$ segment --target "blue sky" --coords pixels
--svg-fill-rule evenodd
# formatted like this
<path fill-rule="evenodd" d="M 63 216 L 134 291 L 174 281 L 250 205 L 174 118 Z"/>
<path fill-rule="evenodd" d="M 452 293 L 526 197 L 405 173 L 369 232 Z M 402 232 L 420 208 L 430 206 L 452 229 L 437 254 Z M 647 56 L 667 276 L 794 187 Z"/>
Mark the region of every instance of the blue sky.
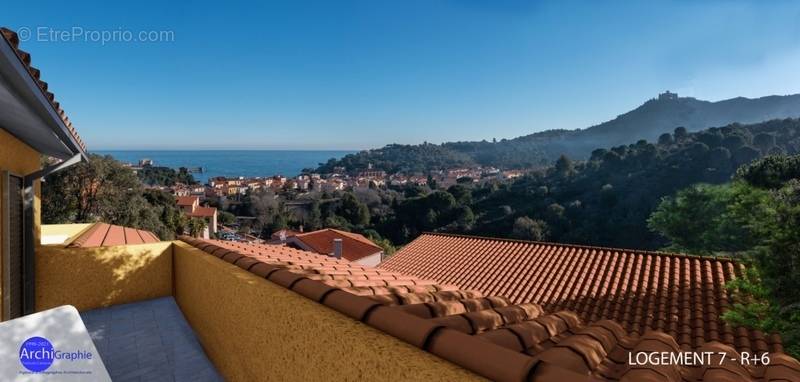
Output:
<path fill-rule="evenodd" d="M 552 128 L 583 128 L 615 117 L 666 89 L 707 100 L 800 93 L 800 3 L 787 1 L 553 2 L 452 0 L 388 1 L 358 1 L 212 2 L 194 1 L 180 5 L 165 1 L 107 2 L 12 2 L 3 5 L 0 24 L 14 29 L 25 28 L 32 32 L 24 46 L 91 149 L 362 149 L 389 144 L 510 138 Z M 94 31 L 129 31 L 135 36 L 141 31 L 168 31 L 175 38 L 160 42 L 92 41 Z M 39 37 L 38 33 L 83 30 L 74 40 Z"/>

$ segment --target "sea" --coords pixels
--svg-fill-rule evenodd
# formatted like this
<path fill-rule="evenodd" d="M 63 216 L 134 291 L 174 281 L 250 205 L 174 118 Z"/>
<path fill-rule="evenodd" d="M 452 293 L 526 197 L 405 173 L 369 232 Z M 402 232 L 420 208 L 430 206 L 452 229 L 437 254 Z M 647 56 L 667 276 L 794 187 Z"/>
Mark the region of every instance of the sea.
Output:
<path fill-rule="evenodd" d="M 304 168 L 315 168 L 332 158 L 340 158 L 356 151 L 310 150 L 195 150 L 190 151 L 174 150 L 113 150 L 109 151 L 93 151 L 94 154 L 109 155 L 122 162 L 136 164 L 142 159 L 149 159 L 153 161 L 155 166 L 171 167 L 176 169 L 180 167 L 195 168 L 199 167 L 203 169 L 203 173 L 192 173 L 195 179 L 205 184 L 209 177 L 221 176 L 232 177 L 263 177 L 275 175 L 293 176 L 298 175 Z"/>

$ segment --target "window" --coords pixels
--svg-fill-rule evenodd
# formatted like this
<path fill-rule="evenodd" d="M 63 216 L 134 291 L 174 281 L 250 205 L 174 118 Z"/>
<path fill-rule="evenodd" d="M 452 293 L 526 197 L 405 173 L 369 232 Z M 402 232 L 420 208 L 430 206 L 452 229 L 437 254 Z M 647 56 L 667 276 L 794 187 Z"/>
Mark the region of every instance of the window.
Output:
<path fill-rule="evenodd" d="M 24 292 L 23 276 L 24 246 L 23 199 L 22 195 L 23 179 L 7 172 L 3 172 L 1 180 L 2 200 L 0 200 L 2 216 L 2 247 L 1 249 L 3 262 L 2 266 L 3 312 L 3 319 L 12 319 L 23 315 L 23 298 Z"/>

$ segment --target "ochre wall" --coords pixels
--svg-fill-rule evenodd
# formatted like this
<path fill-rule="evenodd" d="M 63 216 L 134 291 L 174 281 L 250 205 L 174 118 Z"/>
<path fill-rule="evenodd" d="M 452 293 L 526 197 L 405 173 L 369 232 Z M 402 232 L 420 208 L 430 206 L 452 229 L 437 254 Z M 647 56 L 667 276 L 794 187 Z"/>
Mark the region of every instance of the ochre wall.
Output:
<path fill-rule="evenodd" d="M 160 242 L 158 243 L 88 248 L 67 248 L 60 246 L 41 246 L 36 249 L 36 310 L 39 311 L 62 305 L 73 305 L 80 311 L 172 295 L 173 279 L 172 242 Z"/>
<path fill-rule="evenodd" d="M 329 380 L 370 381 L 453 381 L 480 380 L 476 375 L 319 304 L 182 242 L 175 242 L 174 249 L 175 289 L 174 296 L 184 315 L 198 336 L 207 354 L 224 378 L 231 381 L 273 380 L 278 381 L 297 380 L 306 381 Z"/>
<path fill-rule="evenodd" d="M 40 157 L 39 153 L 0 128 L 0 171 L 9 171 L 15 175 L 22 176 L 32 173 L 40 168 Z M 34 213 L 35 239 L 38 243 L 40 222 L 40 212 L 39 185 L 37 181 L 35 186 L 36 190 L 35 194 Z M 3 235 L 5 231 L 2 217 L 0 220 L 0 256 L 5 256 L 4 251 Z M 3 275 L 2 265 L 5 259 L 0 257 L 0 285 L 3 285 L 2 273 Z M 0 202 L 0 217 L 5 213 L 2 209 L 2 205 Z M 4 192 L 0 183 L 0 196 Z M 2 289 L 0 289 L 0 301 L 2 301 Z M 2 309 L 2 304 L 0 304 L 0 309 Z"/>

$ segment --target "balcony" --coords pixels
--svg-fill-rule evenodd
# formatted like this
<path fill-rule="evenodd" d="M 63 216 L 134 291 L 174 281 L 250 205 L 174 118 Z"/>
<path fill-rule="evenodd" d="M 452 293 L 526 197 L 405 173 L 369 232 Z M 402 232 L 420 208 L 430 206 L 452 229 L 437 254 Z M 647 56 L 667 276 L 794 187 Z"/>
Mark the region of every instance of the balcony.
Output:
<path fill-rule="evenodd" d="M 343 380 L 399 378 L 405 380 L 468 380 L 481 378 L 468 371 L 303 296 L 183 241 L 109 245 L 85 246 L 80 244 L 91 231 L 90 225 L 42 226 L 42 245 L 36 249 L 36 306 L 38 311 L 69 305 L 76 307 L 108 373 L 114 381 L 163 380 L 190 381 L 245 380 Z"/>

